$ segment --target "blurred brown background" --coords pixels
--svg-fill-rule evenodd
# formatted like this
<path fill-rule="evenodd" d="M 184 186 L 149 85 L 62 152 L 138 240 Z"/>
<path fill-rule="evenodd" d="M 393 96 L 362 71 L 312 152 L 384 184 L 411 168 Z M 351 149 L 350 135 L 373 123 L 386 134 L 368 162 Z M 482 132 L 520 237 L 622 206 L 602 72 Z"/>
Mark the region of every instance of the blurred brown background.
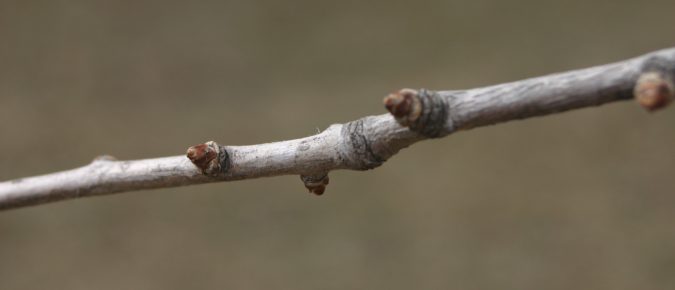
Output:
<path fill-rule="evenodd" d="M 411 146 L 376 170 L 365 172 L 341 171 L 331 173 L 331 184 L 323 198 L 309 195 L 295 176 L 147 191 L 64 202 L 0 213 L 0 289 L 611 289 L 673 289 L 675 285 L 675 159 L 673 155 L 675 108 L 649 115 L 631 101 L 473 130 Z M 487 0 L 429 1 L 201 1 L 0 1 L 0 181 L 78 167 L 104 152 L 124 160 L 182 154 L 187 146 L 209 140 L 231 145 L 260 143 L 310 135 L 335 123 L 384 112 L 380 98 L 398 88 L 460 89 L 497 83 L 624 59 L 675 44 L 674 1 L 509 1 Z"/>

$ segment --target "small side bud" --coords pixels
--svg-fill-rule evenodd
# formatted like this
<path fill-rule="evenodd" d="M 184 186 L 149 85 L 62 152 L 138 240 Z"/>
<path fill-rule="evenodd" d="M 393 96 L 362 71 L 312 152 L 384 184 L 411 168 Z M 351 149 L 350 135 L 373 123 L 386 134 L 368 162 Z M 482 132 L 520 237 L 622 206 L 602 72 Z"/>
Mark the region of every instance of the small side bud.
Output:
<path fill-rule="evenodd" d="M 674 96 L 674 92 L 673 83 L 669 80 L 663 77 L 662 73 L 654 72 L 649 72 L 641 75 L 636 84 L 634 91 L 634 95 L 638 103 L 644 108 L 650 112 L 663 108 L 671 102 Z"/>
<path fill-rule="evenodd" d="M 206 175 L 214 176 L 221 172 L 219 157 L 220 151 L 220 147 L 215 141 L 210 141 L 203 144 L 196 145 L 191 147 L 187 149 L 187 156 L 192 162 L 196 166 Z"/>
<path fill-rule="evenodd" d="M 327 174 L 322 175 L 301 175 L 300 177 L 304 184 L 307 189 L 312 193 L 318 196 L 324 194 L 326 187 L 329 183 L 329 178 Z"/>
<path fill-rule="evenodd" d="M 422 112 L 422 108 L 417 91 L 412 89 L 403 89 L 399 91 L 391 94 L 384 98 L 383 102 L 386 108 L 395 118 L 397 122 L 403 126 L 408 126 L 417 120 Z"/>
<path fill-rule="evenodd" d="M 453 130 L 451 125 L 446 126 L 449 121 L 449 108 L 446 99 L 436 92 L 423 89 L 418 90 L 408 89 L 404 89 L 386 96 L 383 101 L 385 106 L 399 124 L 423 135 L 430 138 L 437 138 L 446 135 Z"/>

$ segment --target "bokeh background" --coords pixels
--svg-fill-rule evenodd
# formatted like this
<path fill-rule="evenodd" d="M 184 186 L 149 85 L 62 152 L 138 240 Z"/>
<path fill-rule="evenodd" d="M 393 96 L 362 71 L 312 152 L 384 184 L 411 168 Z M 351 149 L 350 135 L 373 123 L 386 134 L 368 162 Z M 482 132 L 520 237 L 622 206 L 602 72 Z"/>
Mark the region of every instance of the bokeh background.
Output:
<path fill-rule="evenodd" d="M 340 171 L 331 173 L 331 183 L 324 197 L 307 194 L 298 177 L 290 176 L 138 192 L 70 201 L 0 213 L 0 289 L 597 289 L 675 289 L 675 205 L 674 108 L 649 115 L 631 101 L 462 132 L 443 139 L 422 142 L 404 150 L 375 171 Z M 385 112 L 380 99 L 398 88 L 462 89 L 606 63 L 675 45 L 674 1 L 521 0 L 393 1 L 18 1 L 0 0 L 0 181 L 78 167 L 105 153 L 124 160 L 183 154 L 187 146 L 209 140 L 231 145 L 252 144 L 306 136 L 335 123 Z"/>

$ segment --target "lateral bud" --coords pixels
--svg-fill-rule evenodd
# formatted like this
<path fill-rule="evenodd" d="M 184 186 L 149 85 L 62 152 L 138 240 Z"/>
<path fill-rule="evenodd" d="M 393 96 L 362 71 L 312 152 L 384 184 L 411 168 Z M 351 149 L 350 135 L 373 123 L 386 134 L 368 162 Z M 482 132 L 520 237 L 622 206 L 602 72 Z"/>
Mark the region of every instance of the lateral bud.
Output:
<path fill-rule="evenodd" d="M 415 122 L 419 117 L 422 111 L 422 106 L 417 91 L 412 89 L 405 88 L 391 94 L 384 98 L 383 102 L 388 111 L 393 115 L 397 122 L 403 126 L 408 126 Z"/>
<path fill-rule="evenodd" d="M 329 183 L 329 178 L 327 173 L 323 174 L 315 175 L 301 175 L 300 177 L 303 182 L 305 187 L 312 193 L 316 195 L 322 195 L 325 191 L 326 187 Z"/>
<path fill-rule="evenodd" d="M 192 146 L 187 149 L 187 158 L 189 158 L 193 164 L 201 170 L 203 174 L 211 176 L 215 176 L 221 173 L 221 165 L 220 158 L 222 154 L 220 147 L 215 141 L 209 141 L 205 143 Z"/>
<path fill-rule="evenodd" d="M 384 98 L 383 102 L 388 111 L 392 114 L 398 123 L 403 126 L 408 127 L 412 130 L 430 138 L 437 138 L 449 134 L 445 129 L 445 125 L 447 121 L 449 109 L 446 100 L 435 92 L 424 89 L 417 90 L 409 89 L 403 89 L 399 91 L 391 94 Z"/>

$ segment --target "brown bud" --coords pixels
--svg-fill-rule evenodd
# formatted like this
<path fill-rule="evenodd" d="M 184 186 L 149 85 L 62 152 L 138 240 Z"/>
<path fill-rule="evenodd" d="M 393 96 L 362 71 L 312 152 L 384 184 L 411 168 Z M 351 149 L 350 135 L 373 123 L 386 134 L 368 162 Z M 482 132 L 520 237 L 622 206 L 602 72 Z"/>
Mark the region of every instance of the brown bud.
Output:
<path fill-rule="evenodd" d="M 383 102 L 388 111 L 389 111 L 402 126 L 407 126 L 418 118 L 421 112 L 421 104 L 416 90 L 408 89 L 403 89 L 399 91 L 391 94 L 384 98 Z"/>
<path fill-rule="evenodd" d="M 220 167 L 218 155 L 219 155 L 220 151 L 219 145 L 215 141 L 210 141 L 203 144 L 196 145 L 188 148 L 187 152 L 187 156 L 204 174 L 211 175 L 216 175 L 220 172 Z"/>
<path fill-rule="evenodd" d="M 308 176 L 302 175 L 300 176 L 306 188 L 312 193 L 316 195 L 322 195 L 325 191 L 326 187 L 329 183 L 329 178 L 327 174 L 320 176 Z"/>
<path fill-rule="evenodd" d="M 638 103 L 647 110 L 651 112 L 664 107 L 672 101 L 674 92 L 672 81 L 666 79 L 658 72 L 643 73 L 638 80 L 634 89 L 634 95 Z"/>

